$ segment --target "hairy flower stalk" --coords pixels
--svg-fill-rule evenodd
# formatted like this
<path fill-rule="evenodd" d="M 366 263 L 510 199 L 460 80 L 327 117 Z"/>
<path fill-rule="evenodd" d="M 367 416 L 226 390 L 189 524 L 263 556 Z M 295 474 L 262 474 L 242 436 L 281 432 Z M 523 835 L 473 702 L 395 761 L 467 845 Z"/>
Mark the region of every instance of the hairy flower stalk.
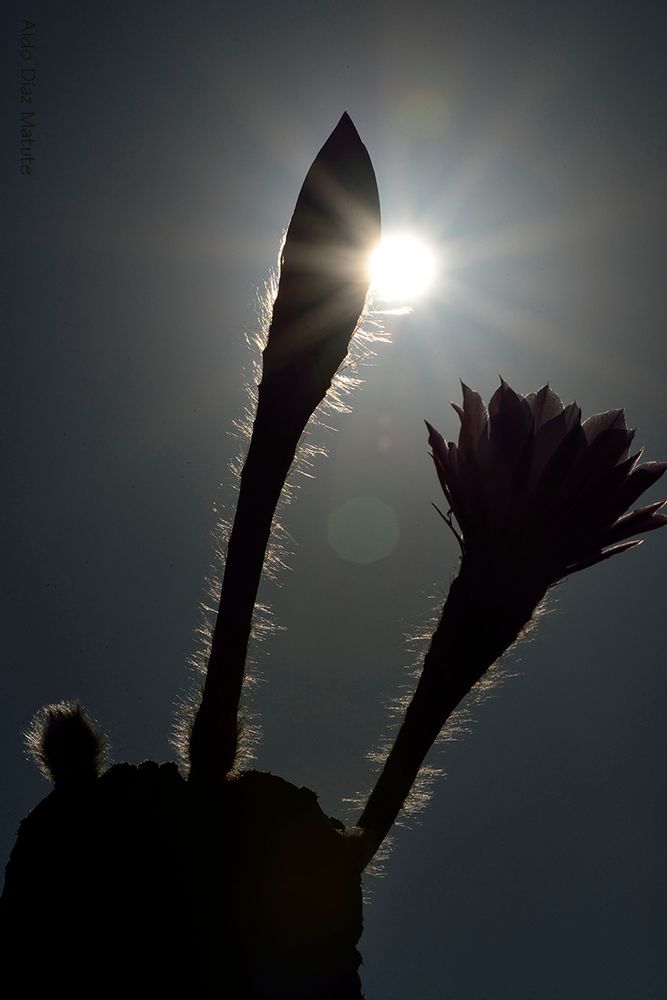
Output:
<path fill-rule="evenodd" d="M 452 403 L 462 422 L 458 443 L 448 442 L 428 424 L 434 464 L 449 507 L 444 517 L 459 539 L 462 551 L 460 571 L 450 590 L 416 690 L 395 743 L 358 824 L 366 833 L 366 861 L 370 860 L 398 815 L 427 753 L 450 714 L 489 667 L 517 639 L 550 586 L 562 578 L 640 544 L 634 536 L 667 525 L 661 501 L 627 512 L 667 469 L 667 462 L 638 463 L 642 452 L 628 455 L 635 432 L 627 429 L 622 411 L 608 411 L 581 421 L 581 411 L 574 403 L 566 406 L 548 386 L 521 397 L 502 380 L 487 409 L 478 393 L 463 385 L 463 407 Z"/>
<path fill-rule="evenodd" d="M 367 256 L 379 237 L 380 218 L 379 199 L 374 172 L 368 153 L 348 115 L 344 114 L 312 165 L 302 186 L 281 254 L 280 281 L 263 358 L 263 370 L 252 437 L 242 474 L 236 514 L 227 550 L 222 590 L 201 705 L 195 718 L 190 743 L 191 779 L 216 784 L 233 768 L 237 747 L 237 717 L 254 606 L 274 513 L 300 437 L 310 416 L 323 398 L 346 355 L 368 291 Z"/>

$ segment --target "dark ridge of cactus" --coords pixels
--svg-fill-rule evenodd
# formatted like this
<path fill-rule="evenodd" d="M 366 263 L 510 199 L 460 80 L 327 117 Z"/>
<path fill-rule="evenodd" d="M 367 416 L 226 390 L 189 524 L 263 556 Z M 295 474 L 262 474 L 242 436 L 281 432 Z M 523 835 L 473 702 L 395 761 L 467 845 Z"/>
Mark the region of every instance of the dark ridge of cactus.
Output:
<path fill-rule="evenodd" d="M 247 772 L 227 782 L 212 796 L 184 780 L 174 765 L 147 761 L 138 766 L 117 763 L 87 785 L 64 794 L 54 790 L 23 819 L 6 871 L 5 889 L 0 901 L 0 931 L 6 980 L 19 983 L 31 997 L 51 993 L 54 973 L 71 959 L 74 971 L 68 971 L 68 996 L 83 1000 L 96 992 L 105 998 L 129 992 L 137 996 L 223 997 L 246 1000 L 361 1000 L 359 940 L 362 930 L 361 874 L 339 823 L 324 814 L 314 793 L 269 774 Z"/>

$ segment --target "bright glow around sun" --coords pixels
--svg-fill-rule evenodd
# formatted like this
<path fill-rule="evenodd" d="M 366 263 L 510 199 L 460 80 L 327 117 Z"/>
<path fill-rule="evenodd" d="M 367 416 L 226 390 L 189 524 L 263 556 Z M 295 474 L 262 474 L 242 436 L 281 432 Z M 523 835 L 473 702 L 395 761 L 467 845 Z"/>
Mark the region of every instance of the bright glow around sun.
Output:
<path fill-rule="evenodd" d="M 436 271 L 436 259 L 432 250 L 421 240 L 414 236 L 397 234 L 383 238 L 373 253 L 370 262 L 371 292 L 379 299 L 391 302 L 409 303 L 424 294 L 432 284 Z"/>

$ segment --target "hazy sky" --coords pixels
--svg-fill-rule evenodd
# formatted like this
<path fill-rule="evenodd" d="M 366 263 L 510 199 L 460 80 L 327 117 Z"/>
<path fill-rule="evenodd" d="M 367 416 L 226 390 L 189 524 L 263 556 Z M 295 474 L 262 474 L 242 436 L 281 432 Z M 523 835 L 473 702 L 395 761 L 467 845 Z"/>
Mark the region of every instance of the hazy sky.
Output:
<path fill-rule="evenodd" d="M 546 382 L 589 413 L 623 405 L 648 458 L 666 457 L 665 320 L 666 16 L 658 3 L 300 3 L 281 3 L 5 4 L 2 106 L 5 334 L 2 345 L 2 632 L 4 639 L 0 727 L 3 864 L 22 816 L 49 790 L 23 755 L 20 732 L 40 705 L 78 697 L 109 732 L 116 760 L 166 759 L 175 701 L 189 690 L 199 604 L 213 549 L 214 503 L 231 513 L 233 496 L 227 464 L 239 445 L 229 434 L 244 405 L 252 358 L 244 338 L 258 328 L 258 301 L 309 163 L 345 109 L 352 115 L 376 166 L 385 230 L 409 229 L 433 243 L 443 260 L 437 289 L 406 316 L 384 318 L 393 343 L 380 345 L 347 414 L 310 436 L 329 450 L 283 513 L 291 568 L 261 592 L 282 627 L 256 651 L 262 683 L 253 701 L 264 728 L 256 764 L 317 791 L 324 809 L 352 821 L 349 799 L 369 788 L 374 770 L 367 757 L 396 725 L 388 709 L 416 656 L 405 638 L 419 632 L 441 601 L 456 566 L 456 546 L 430 505 L 440 494 L 427 450 L 423 417 L 451 437 L 460 378 L 489 395 L 500 373 L 523 393 Z M 536 635 L 507 659 L 505 683 L 470 709 L 456 739 L 435 750 L 428 762 L 445 771 L 418 819 L 396 833 L 383 878 L 369 877 L 362 952 L 366 1000 L 659 1000 L 665 979 L 667 811 L 665 804 L 665 532 L 647 536 L 645 546 L 563 583 Z M 367 539 L 369 497 L 392 509 L 393 549 L 370 564 L 341 559 L 327 537 L 347 521 L 349 546 Z M 35 22 L 32 173 L 20 171 L 20 37 L 23 17 Z"/>

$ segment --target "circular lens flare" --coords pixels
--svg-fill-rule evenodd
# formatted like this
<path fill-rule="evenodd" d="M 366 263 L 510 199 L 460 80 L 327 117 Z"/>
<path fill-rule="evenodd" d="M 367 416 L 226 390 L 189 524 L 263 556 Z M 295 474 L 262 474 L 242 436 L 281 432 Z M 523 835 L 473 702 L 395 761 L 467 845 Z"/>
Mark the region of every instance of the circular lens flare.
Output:
<path fill-rule="evenodd" d="M 371 255 L 370 264 L 371 291 L 376 298 L 389 302 L 397 302 L 408 303 L 424 294 L 433 282 L 436 270 L 436 260 L 433 251 L 421 240 L 411 235 L 392 235 L 383 238 Z"/>

